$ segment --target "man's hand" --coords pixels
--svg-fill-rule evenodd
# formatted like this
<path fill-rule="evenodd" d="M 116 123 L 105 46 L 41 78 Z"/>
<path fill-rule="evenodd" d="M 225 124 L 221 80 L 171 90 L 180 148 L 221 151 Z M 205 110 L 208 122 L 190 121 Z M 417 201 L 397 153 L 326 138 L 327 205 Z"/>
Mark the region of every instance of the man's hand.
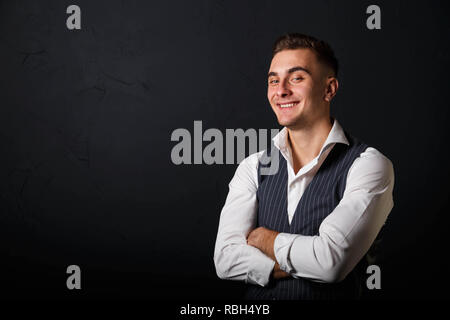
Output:
<path fill-rule="evenodd" d="M 278 263 L 275 263 L 274 269 L 273 269 L 272 273 L 272 277 L 275 279 L 279 279 L 292 276 L 290 274 L 285 272 L 286 271 L 281 270 Z"/>
<path fill-rule="evenodd" d="M 247 242 L 248 244 L 257 248 L 276 262 L 271 276 L 275 279 L 279 279 L 291 276 L 291 275 L 281 270 L 275 256 L 274 251 L 274 243 L 276 236 L 280 233 L 275 231 L 267 229 L 263 227 L 259 227 L 250 232 L 247 238 Z"/>
<path fill-rule="evenodd" d="M 274 243 L 276 236 L 280 233 L 275 231 L 267 229 L 263 227 L 258 227 L 250 232 L 247 238 L 247 244 L 257 248 L 276 262 L 276 258 L 274 252 Z"/>

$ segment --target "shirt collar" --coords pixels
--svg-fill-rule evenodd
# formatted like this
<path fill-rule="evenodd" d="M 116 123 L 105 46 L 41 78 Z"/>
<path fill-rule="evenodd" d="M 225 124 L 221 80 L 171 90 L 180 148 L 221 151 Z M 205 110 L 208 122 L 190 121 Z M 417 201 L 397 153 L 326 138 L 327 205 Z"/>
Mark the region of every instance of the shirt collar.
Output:
<path fill-rule="evenodd" d="M 348 139 L 346 137 L 343 129 L 336 119 L 332 119 L 333 121 L 333 125 L 321 149 L 317 158 L 319 158 L 326 149 L 331 145 L 338 143 L 349 145 Z M 290 149 L 288 141 L 288 132 L 285 126 L 278 134 L 273 137 L 273 141 L 275 146 L 285 155 L 290 154 Z"/>

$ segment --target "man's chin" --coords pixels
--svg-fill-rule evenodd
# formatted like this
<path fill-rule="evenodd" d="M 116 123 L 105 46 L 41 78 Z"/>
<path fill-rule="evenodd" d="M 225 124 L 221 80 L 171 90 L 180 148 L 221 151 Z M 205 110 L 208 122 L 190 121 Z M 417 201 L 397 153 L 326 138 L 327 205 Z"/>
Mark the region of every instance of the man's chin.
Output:
<path fill-rule="evenodd" d="M 288 127 L 295 126 L 296 122 L 292 120 L 282 119 L 278 119 L 278 122 L 280 126 Z"/>
<path fill-rule="evenodd" d="M 302 119 L 297 119 L 293 120 L 289 119 L 290 120 L 284 119 L 278 119 L 278 121 L 279 125 L 285 127 L 289 129 L 294 130 L 304 127 L 305 124 L 303 120 L 302 122 Z"/>

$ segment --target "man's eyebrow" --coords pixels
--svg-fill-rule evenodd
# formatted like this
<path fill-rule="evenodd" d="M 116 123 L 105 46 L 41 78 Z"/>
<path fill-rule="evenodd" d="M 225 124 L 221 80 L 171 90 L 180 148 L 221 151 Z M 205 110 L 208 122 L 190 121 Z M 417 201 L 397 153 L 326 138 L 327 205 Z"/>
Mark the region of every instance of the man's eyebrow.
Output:
<path fill-rule="evenodd" d="M 303 67 L 299 66 L 298 66 L 288 69 L 287 73 L 292 73 L 298 71 L 303 71 L 311 75 L 311 72 L 307 69 Z M 278 73 L 273 71 L 268 73 L 268 77 L 274 76 L 278 76 Z"/>
<path fill-rule="evenodd" d="M 303 71 L 309 74 L 310 76 L 311 74 L 311 72 L 307 69 L 303 67 L 299 66 L 295 66 L 297 67 L 290 68 L 288 71 L 288 73 L 292 73 L 296 71 Z"/>

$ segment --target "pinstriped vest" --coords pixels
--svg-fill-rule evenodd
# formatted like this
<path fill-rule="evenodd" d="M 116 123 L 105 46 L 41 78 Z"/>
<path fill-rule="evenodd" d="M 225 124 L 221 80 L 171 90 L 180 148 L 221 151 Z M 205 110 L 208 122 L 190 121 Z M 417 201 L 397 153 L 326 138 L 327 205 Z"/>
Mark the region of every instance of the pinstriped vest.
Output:
<path fill-rule="evenodd" d="M 291 224 L 289 224 L 287 209 L 287 186 L 288 182 L 287 163 L 283 156 L 278 152 L 270 153 L 270 149 L 266 150 L 267 156 L 277 156 L 279 160 L 279 167 L 276 173 L 272 175 L 261 175 L 261 168 L 270 164 L 263 165 L 260 161 L 258 168 L 258 178 L 259 186 L 257 192 L 258 208 L 257 225 L 281 232 L 311 236 L 318 235 L 321 222 L 332 212 L 342 198 L 346 186 L 347 172 L 355 160 L 368 146 L 345 133 L 350 145 L 336 143 L 304 192 L 295 211 Z M 285 300 L 346 299 L 356 298 L 360 295 L 361 287 L 365 282 L 361 277 L 365 275 L 366 267 L 366 261 L 364 257 L 360 262 L 347 276 L 344 280 L 338 283 L 320 283 L 302 278 L 296 279 L 291 277 L 278 280 L 273 280 L 265 287 L 250 285 L 247 292 L 246 297 L 250 299 L 262 299 L 266 300 L 279 299 Z"/>

